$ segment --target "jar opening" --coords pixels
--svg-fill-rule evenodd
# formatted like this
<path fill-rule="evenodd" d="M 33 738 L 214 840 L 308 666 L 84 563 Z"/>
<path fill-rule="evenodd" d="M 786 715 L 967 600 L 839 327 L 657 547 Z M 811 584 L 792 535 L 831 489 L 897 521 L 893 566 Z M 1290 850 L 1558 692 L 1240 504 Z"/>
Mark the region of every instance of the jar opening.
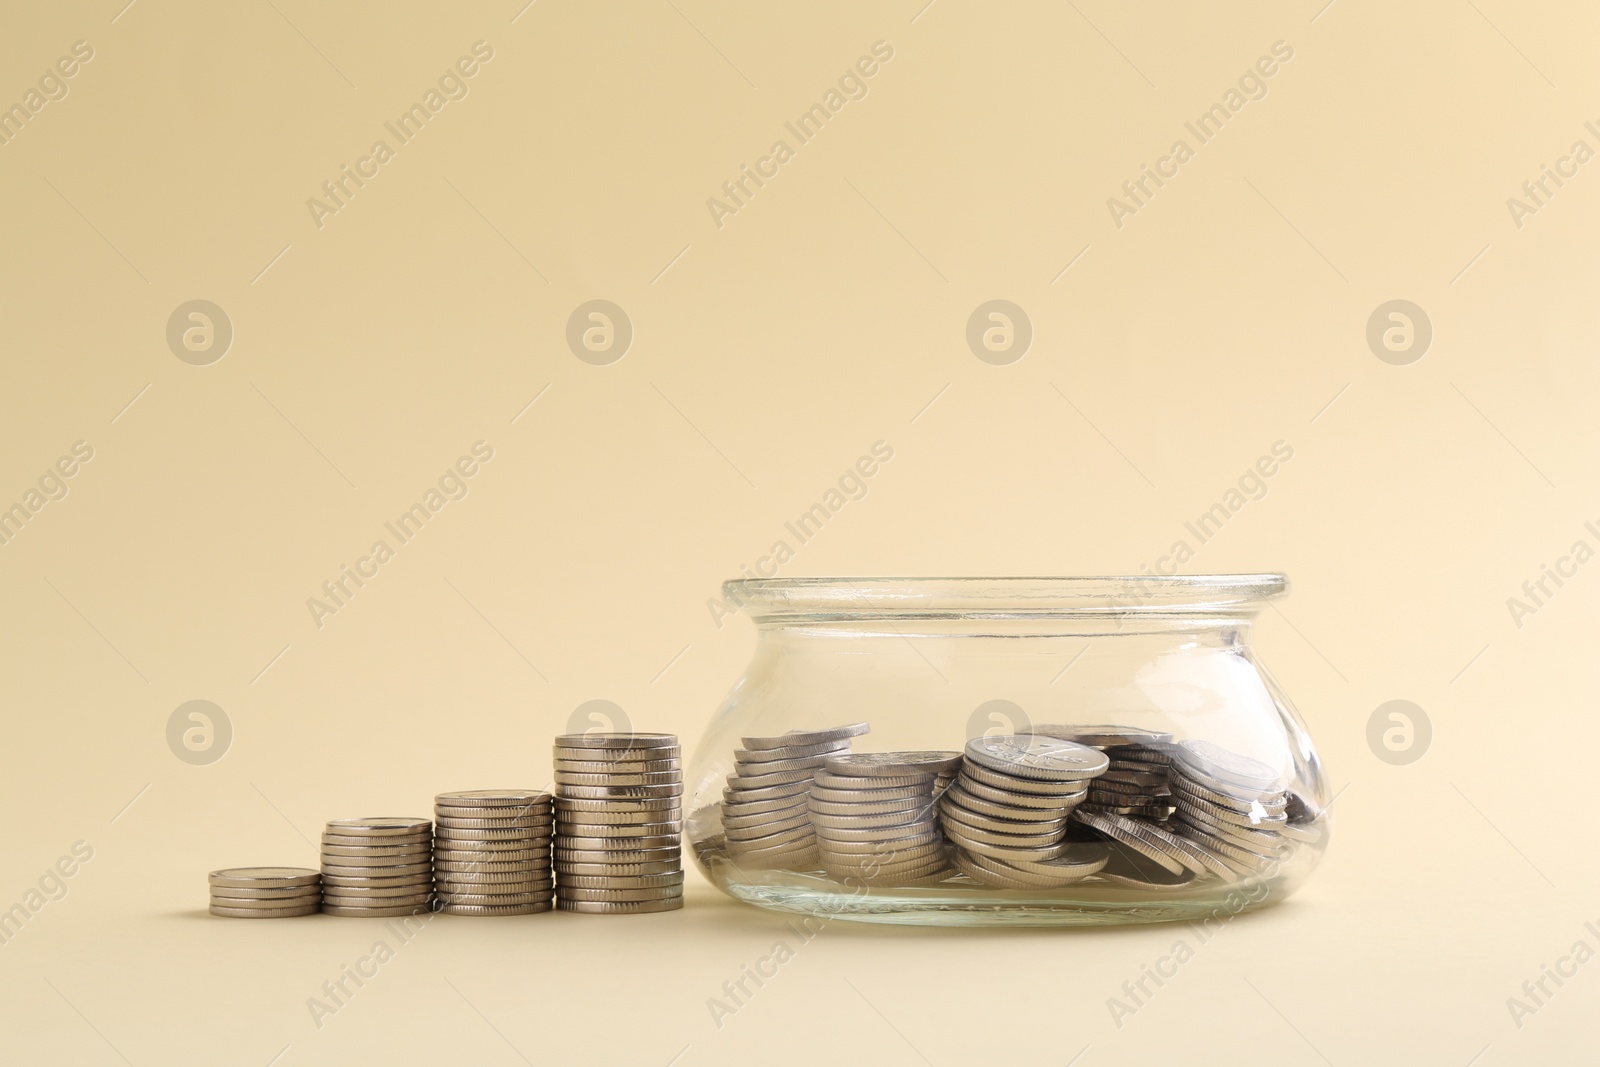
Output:
<path fill-rule="evenodd" d="M 912 618 L 1025 618 L 1172 615 L 1254 615 L 1266 601 L 1287 591 L 1287 579 L 1280 573 L 1179 576 L 1023 577 L 857 577 L 742 579 L 724 582 L 724 598 L 747 611 L 754 620 L 905 617 Z"/>

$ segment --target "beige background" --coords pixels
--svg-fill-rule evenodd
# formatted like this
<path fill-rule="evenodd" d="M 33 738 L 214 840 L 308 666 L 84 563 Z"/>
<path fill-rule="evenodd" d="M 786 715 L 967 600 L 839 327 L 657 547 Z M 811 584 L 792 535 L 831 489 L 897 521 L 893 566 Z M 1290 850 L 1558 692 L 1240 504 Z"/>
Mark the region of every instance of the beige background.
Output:
<path fill-rule="evenodd" d="M 303 1 L 8 3 L 0 16 L 0 104 L 19 100 L 80 39 L 95 55 L 0 153 L 0 503 L 15 503 L 80 439 L 95 455 L 0 552 L 7 832 L 0 907 L 15 903 L 80 839 L 95 855 L 0 953 L 0 1060 L 14 1064 L 667 1063 L 1180 1063 L 1574 1063 L 1590 1050 L 1600 964 L 1587 965 L 1519 1028 L 1506 1002 L 1600 923 L 1589 821 L 1599 564 L 1586 565 L 1519 629 L 1505 603 L 1599 521 L 1594 413 L 1600 162 L 1591 162 L 1517 228 L 1505 202 L 1600 120 L 1595 11 L 1585 4 L 1299 2 L 1214 5 L 722 4 L 313 5 Z M 228 922 L 205 917 L 204 872 L 223 865 L 312 862 L 319 823 L 340 814 L 423 813 L 440 789 L 544 784 L 549 740 L 586 699 L 616 700 L 639 726 L 697 736 L 754 645 L 745 619 L 714 625 L 706 603 L 880 438 L 895 456 L 783 574 L 1124 574 L 1154 563 L 1277 440 L 1295 456 L 1184 570 L 1285 570 L 1295 594 L 1259 626 L 1259 647 L 1314 729 L 1341 797 L 1336 842 L 1320 873 L 1291 904 L 1233 923 L 1119 1028 L 1106 1001 L 1191 931 L 1181 927 L 992 934 L 831 926 L 719 1030 L 705 1002 L 785 935 L 780 918 L 731 904 L 692 876 L 690 907 L 666 916 L 436 922 L 319 1030 L 304 1003 L 382 933 L 356 921 Z M 320 630 L 305 605 L 478 439 L 495 459 Z M 320 230 L 305 204 L 480 39 L 495 54 L 444 109 Z M 1280 39 L 1295 52 L 1253 100 L 1120 230 L 1105 204 Z M 880 39 L 894 58 L 720 230 L 705 204 Z M 620 363 L 587 365 L 563 341 L 572 309 L 598 297 L 623 306 L 636 335 Z M 191 767 L 167 749 L 167 717 L 191 698 L 219 703 L 236 729 L 225 759 Z M 996 297 L 1024 307 L 1036 336 L 1014 365 L 981 363 L 963 340 L 972 309 Z M 166 319 L 192 298 L 217 302 L 236 331 L 225 359 L 193 367 L 167 348 Z M 1425 308 L 1435 339 L 1420 362 L 1393 367 L 1367 348 L 1367 317 L 1397 297 Z M 1435 737 L 1420 762 L 1386 765 L 1365 742 L 1372 709 L 1397 697 L 1424 707 Z"/>

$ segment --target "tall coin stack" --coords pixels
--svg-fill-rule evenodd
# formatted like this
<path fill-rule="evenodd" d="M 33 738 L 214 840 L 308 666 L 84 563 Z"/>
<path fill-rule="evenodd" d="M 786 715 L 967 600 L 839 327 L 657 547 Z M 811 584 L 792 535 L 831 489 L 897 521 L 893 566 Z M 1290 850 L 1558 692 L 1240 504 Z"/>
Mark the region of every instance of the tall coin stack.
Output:
<path fill-rule="evenodd" d="M 953 860 L 967 877 L 1004 888 L 1059 888 L 1097 873 L 1109 860 L 1105 847 L 1072 841 L 1067 834 L 1069 818 L 1090 793 L 1090 782 L 1110 765 L 1106 754 L 1076 742 L 1039 735 L 1007 735 L 972 739 L 967 744 L 959 777 L 940 799 L 939 815 L 945 834 L 956 847 Z"/>
<path fill-rule="evenodd" d="M 252 867 L 217 870 L 208 875 L 211 915 L 236 918 L 283 918 L 315 914 L 319 910 L 322 898 L 321 875 L 316 870 L 293 867 Z"/>
<path fill-rule="evenodd" d="M 551 794 L 538 789 L 498 789 L 441 793 L 435 797 L 435 834 L 433 844 L 433 878 L 440 910 L 449 914 L 479 916 L 532 914 L 552 910 L 554 894 L 550 857 L 554 823 Z"/>
<path fill-rule="evenodd" d="M 681 846 L 683 785 L 680 748 L 676 735 L 649 733 L 594 733 L 560 735 L 554 745 L 555 795 L 555 833 L 554 866 L 558 909 L 591 913 L 661 912 L 681 908 L 684 877 Z"/>
<path fill-rule="evenodd" d="M 1240 876 L 1262 873 L 1287 857 L 1288 845 L 1283 832 L 1289 828 L 1289 793 L 1272 767 L 1198 739 L 1178 743 L 1173 755 L 1172 775 L 1178 832 L 1200 845 Z"/>
<path fill-rule="evenodd" d="M 370 817 L 329 820 L 321 839 L 323 897 L 322 912 L 333 915 L 355 917 L 404 916 L 429 907 L 432 893 L 431 824 L 429 819 Z"/>
<path fill-rule="evenodd" d="M 960 753 L 933 751 L 844 753 L 828 757 L 824 769 L 816 773 L 808 801 L 808 810 L 824 870 L 837 881 L 864 886 L 908 886 L 942 879 L 950 874 L 944 839 L 937 822 L 935 792 L 963 762 Z"/>
<path fill-rule="evenodd" d="M 813 779 L 829 758 L 848 750 L 854 738 L 870 731 L 867 723 L 858 723 L 820 731 L 794 731 L 774 737 L 744 737 L 743 747 L 735 752 L 735 771 L 727 777 L 721 809 L 721 821 L 728 854 L 742 867 L 776 867 L 794 870 L 813 870 L 822 863 L 807 803 Z"/>
<path fill-rule="evenodd" d="M 1026 732 L 1074 742 L 1101 750 L 1109 759 L 1108 769 L 1090 781 L 1088 794 L 1082 804 L 1083 809 L 1158 821 L 1166 820 L 1174 810 L 1169 774 L 1173 734 L 1121 726 L 1038 725 Z"/>

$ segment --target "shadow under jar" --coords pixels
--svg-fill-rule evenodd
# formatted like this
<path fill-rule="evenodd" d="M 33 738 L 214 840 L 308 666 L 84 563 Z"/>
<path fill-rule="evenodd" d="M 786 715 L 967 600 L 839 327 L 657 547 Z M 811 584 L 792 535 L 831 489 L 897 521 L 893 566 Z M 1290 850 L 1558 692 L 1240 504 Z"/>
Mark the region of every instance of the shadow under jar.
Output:
<path fill-rule="evenodd" d="M 933 925 L 1091 925 L 1194 919 L 1240 912 L 1285 898 L 1311 873 L 1328 842 L 1327 793 L 1321 766 L 1303 722 L 1249 648 L 1250 624 L 1263 605 L 1287 589 L 1282 574 L 1152 578 L 903 578 L 738 580 L 725 583 L 724 599 L 750 617 L 759 629 L 757 651 L 703 737 L 690 768 L 689 840 L 704 874 L 735 899 L 782 911 L 863 921 Z"/>

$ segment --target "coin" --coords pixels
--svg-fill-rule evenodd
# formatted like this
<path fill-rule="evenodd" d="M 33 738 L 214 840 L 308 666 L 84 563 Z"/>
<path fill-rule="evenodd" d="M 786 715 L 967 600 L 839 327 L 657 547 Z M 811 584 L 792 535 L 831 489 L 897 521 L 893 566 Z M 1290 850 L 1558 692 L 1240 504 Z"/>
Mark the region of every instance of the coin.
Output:
<path fill-rule="evenodd" d="M 963 793 L 982 800 L 1014 807 L 1054 811 L 1069 807 L 1088 791 L 1080 790 L 1057 795 L 1026 793 L 1001 785 L 991 785 L 970 776 L 969 770 L 981 770 L 981 768 L 965 768 L 951 789 L 959 788 Z"/>
<path fill-rule="evenodd" d="M 321 909 L 321 905 L 315 903 L 292 908 L 263 909 L 235 908 L 212 903 L 209 907 L 209 913 L 214 916 L 236 918 L 258 919 L 289 918 L 317 914 Z"/>
<path fill-rule="evenodd" d="M 548 828 L 554 823 L 552 814 L 498 818 L 469 818 L 449 816 L 439 816 L 436 820 L 438 827 L 442 829 L 486 829 L 507 830 Z"/>
<path fill-rule="evenodd" d="M 592 786 L 564 785 L 560 786 L 563 796 L 585 799 L 653 799 L 669 797 L 679 797 L 684 793 L 683 785 L 678 784 L 651 786 Z"/>
<path fill-rule="evenodd" d="M 487 878 L 512 878 L 521 877 L 550 870 L 552 864 L 548 861 L 510 864 L 435 863 L 434 874 L 436 880 L 466 875 Z"/>
<path fill-rule="evenodd" d="M 245 867 L 221 869 L 208 873 L 208 883 L 214 887 L 232 887 L 250 889 L 270 889 L 320 885 L 320 872 L 314 869 L 299 867 Z"/>
<path fill-rule="evenodd" d="M 334 916 L 362 918 L 378 918 L 425 914 L 431 910 L 428 904 L 419 905 L 359 907 L 353 906 L 335 906 L 323 905 L 321 913 Z"/>
<path fill-rule="evenodd" d="M 557 772 L 587 774 L 641 774 L 670 772 L 681 768 L 681 761 L 675 757 L 625 760 L 556 758 L 553 769 Z"/>
<path fill-rule="evenodd" d="M 454 907 L 467 906 L 489 906 L 500 907 L 547 903 L 554 899 L 553 889 L 545 889 L 540 891 L 520 893 L 496 894 L 479 894 L 457 893 L 446 896 L 441 893 L 441 904 Z"/>
<path fill-rule="evenodd" d="M 403 846 L 353 846 L 324 844 L 320 846 L 321 855 L 325 857 L 381 858 L 396 858 L 427 855 L 431 849 L 431 842 L 419 842 Z"/>
<path fill-rule="evenodd" d="M 801 747 L 844 741 L 870 733 L 870 725 L 862 722 L 827 729 L 810 731 L 794 730 L 784 734 L 771 737 L 745 737 L 741 742 L 746 750 L 760 750 Z"/>
<path fill-rule="evenodd" d="M 634 914 L 673 911 L 683 907 L 682 897 L 664 900 L 627 902 L 611 901 L 592 901 L 557 899 L 556 906 L 557 910 L 602 914 Z"/>
<path fill-rule="evenodd" d="M 565 792 L 567 786 L 634 787 L 661 787 L 682 784 L 682 770 L 638 774 L 624 773 L 578 773 L 556 771 L 555 784 Z M 763 780 L 762 784 L 778 784 Z"/>
<path fill-rule="evenodd" d="M 485 850 L 441 849 L 434 851 L 433 856 L 435 865 L 457 863 L 490 866 L 545 860 L 550 857 L 550 847 L 547 843 L 538 848 L 493 851 Z"/>
<path fill-rule="evenodd" d="M 391 879 L 419 875 L 425 875 L 432 870 L 431 859 L 429 862 L 402 866 L 367 866 L 359 867 L 324 864 L 322 871 L 325 883 L 330 878 Z"/>
<path fill-rule="evenodd" d="M 670 885 L 651 888 L 620 889 L 582 888 L 563 884 L 561 888 L 561 898 L 565 900 L 580 901 L 648 901 L 665 900 L 682 896 L 682 885 Z"/>
<path fill-rule="evenodd" d="M 682 874 L 681 862 L 676 860 L 665 860 L 637 863 L 593 863 L 559 862 L 554 864 L 555 872 L 564 879 L 568 876 L 591 877 L 617 877 Z"/>
<path fill-rule="evenodd" d="M 363 836 L 336 834 L 325 832 L 321 834 L 320 843 L 324 845 L 335 845 L 349 847 L 403 847 L 409 845 L 430 843 L 432 836 L 431 830 L 425 833 L 402 836 Z"/>
<path fill-rule="evenodd" d="M 358 818 L 329 820 L 326 825 L 328 833 L 346 836 L 368 837 L 411 836 L 425 833 L 431 829 L 431 820 L 399 817 L 364 817 Z"/>
<path fill-rule="evenodd" d="M 1222 781 L 1240 787 L 1257 791 L 1272 790 L 1279 786 L 1282 777 L 1272 767 L 1260 761 L 1228 750 L 1204 740 L 1190 739 L 1178 743 L 1174 755 L 1175 762 L 1188 772 Z"/>
<path fill-rule="evenodd" d="M 210 886 L 210 898 L 214 901 L 227 900 L 279 901 L 302 902 L 309 900 L 315 901 L 321 894 L 320 880 L 316 885 L 268 888 L 247 888 L 224 886 Z"/>
<path fill-rule="evenodd" d="M 1029 727 L 1024 733 L 1047 736 L 1096 748 L 1105 748 L 1115 746 L 1147 746 L 1171 742 L 1173 737 L 1172 733 L 1118 725 L 1088 725 L 1040 724 Z"/>
<path fill-rule="evenodd" d="M 967 743 L 965 757 L 985 768 L 1022 778 L 1058 781 L 1087 779 L 1104 771 L 1109 765 L 1108 757 L 1097 750 L 1078 743 L 1039 735 L 1022 734 L 974 738 Z"/>
<path fill-rule="evenodd" d="M 551 798 L 549 793 L 539 789 L 493 789 L 448 792 L 437 794 L 435 798 L 436 805 L 472 807 L 529 807 L 541 804 L 548 804 Z"/>
<path fill-rule="evenodd" d="M 681 886 L 684 881 L 683 871 L 662 874 L 625 876 L 617 875 L 591 876 L 579 875 L 570 875 L 563 877 L 562 885 L 580 889 L 650 889 L 671 886 Z"/>
<path fill-rule="evenodd" d="M 584 799 L 562 796 L 556 799 L 554 807 L 557 815 L 577 812 L 592 813 L 633 813 L 676 810 L 681 809 L 681 801 L 675 797 L 655 798 L 603 799 Z"/>
<path fill-rule="evenodd" d="M 831 756 L 826 761 L 827 771 L 836 775 L 879 777 L 915 776 L 923 774 L 952 774 L 961 767 L 962 753 L 947 751 L 901 751 L 897 752 L 856 752 Z"/>
<path fill-rule="evenodd" d="M 318 904 L 322 898 L 322 891 L 318 889 L 291 897 L 228 896 L 215 893 L 211 894 L 209 902 L 213 905 L 232 908 L 262 910 L 271 910 L 306 907 Z"/>
<path fill-rule="evenodd" d="M 1097 877 L 1117 886 L 1141 890 L 1180 888 L 1192 882 L 1195 876 L 1191 871 L 1181 868 L 1175 872 L 1140 854 L 1125 850 L 1118 852 L 1114 851 L 1110 860 L 1098 873 Z"/>
<path fill-rule="evenodd" d="M 322 902 L 325 906 L 336 907 L 365 907 L 375 903 L 385 908 L 392 907 L 425 905 L 433 898 L 431 890 L 403 895 L 377 897 L 363 894 L 341 895 L 330 893 L 324 895 Z"/>
<path fill-rule="evenodd" d="M 442 914 L 469 916 L 503 916 L 535 914 L 554 910 L 554 904 L 550 900 L 537 903 L 506 906 L 481 906 L 445 903 L 438 909 Z"/>
<path fill-rule="evenodd" d="M 552 876 L 550 868 L 537 871 L 509 872 L 435 872 L 435 885 L 441 889 L 469 886 L 503 885 L 509 887 L 507 891 L 513 891 L 519 888 L 531 888 L 537 885 L 550 882 Z"/>
<path fill-rule="evenodd" d="M 1149 824 L 1128 817 L 1085 811 L 1080 808 L 1074 811 L 1073 818 L 1118 843 L 1130 848 L 1175 874 L 1187 871 L 1185 865 L 1175 857 L 1171 848 L 1164 840 L 1154 837 L 1150 832 Z"/>
<path fill-rule="evenodd" d="M 567 734 L 556 736 L 555 747 L 579 750 L 657 749 L 678 747 L 678 738 L 675 734 L 661 733 L 593 732 L 578 734 Z"/>
<path fill-rule="evenodd" d="M 1020 793 L 1059 798 L 1070 798 L 1072 802 L 1080 801 L 1088 790 L 1084 780 L 1031 778 L 1008 774 L 974 762 L 964 767 L 958 780 L 975 782 L 1014 794 Z"/>

